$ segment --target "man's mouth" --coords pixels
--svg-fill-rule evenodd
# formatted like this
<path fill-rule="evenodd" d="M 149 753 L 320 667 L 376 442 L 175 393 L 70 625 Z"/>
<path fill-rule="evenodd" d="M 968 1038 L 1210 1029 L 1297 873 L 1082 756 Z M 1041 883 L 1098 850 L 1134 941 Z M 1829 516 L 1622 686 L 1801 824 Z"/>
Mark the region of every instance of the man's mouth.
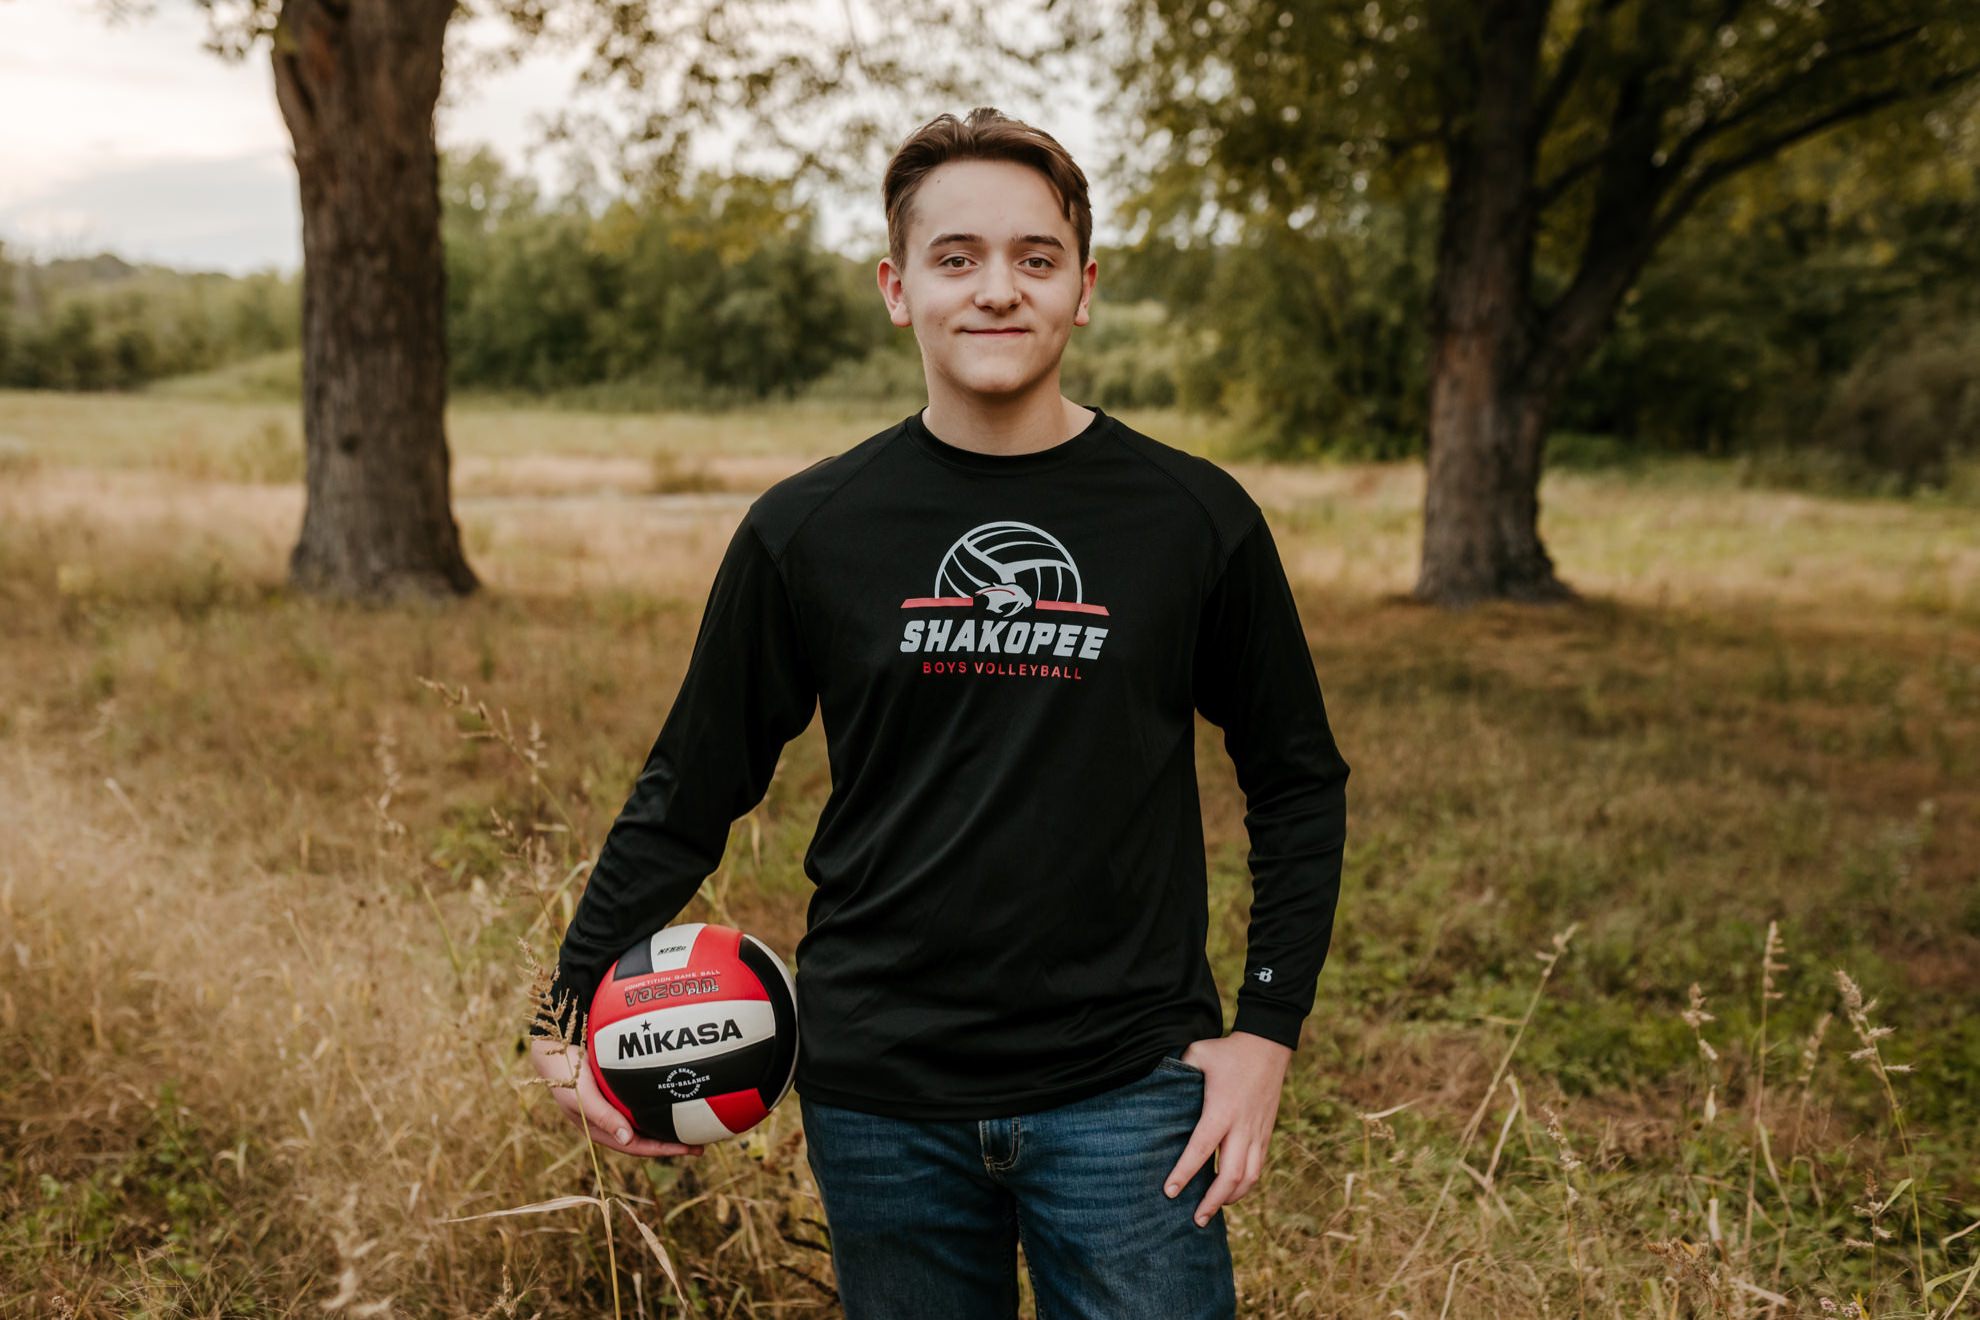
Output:
<path fill-rule="evenodd" d="M 1006 336 L 1013 337 L 1028 333 L 1025 329 L 1013 327 L 1009 328 L 981 329 L 965 329 L 964 333 L 975 335 L 995 337 Z"/>

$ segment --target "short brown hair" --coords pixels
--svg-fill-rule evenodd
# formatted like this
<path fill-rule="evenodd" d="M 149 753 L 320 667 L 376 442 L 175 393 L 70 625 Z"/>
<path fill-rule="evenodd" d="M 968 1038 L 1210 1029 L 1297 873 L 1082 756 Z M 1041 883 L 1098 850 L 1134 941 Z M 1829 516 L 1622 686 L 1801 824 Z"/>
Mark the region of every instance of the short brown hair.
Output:
<path fill-rule="evenodd" d="M 885 171 L 883 187 L 890 257 L 897 267 L 903 264 L 911 198 L 927 174 L 945 162 L 973 159 L 1010 161 L 1029 166 L 1044 175 L 1055 191 L 1076 232 L 1081 266 L 1089 259 L 1092 224 L 1087 178 L 1063 146 L 1049 134 L 989 107 L 977 107 L 961 120 L 946 112 L 915 129 L 894 153 Z"/>

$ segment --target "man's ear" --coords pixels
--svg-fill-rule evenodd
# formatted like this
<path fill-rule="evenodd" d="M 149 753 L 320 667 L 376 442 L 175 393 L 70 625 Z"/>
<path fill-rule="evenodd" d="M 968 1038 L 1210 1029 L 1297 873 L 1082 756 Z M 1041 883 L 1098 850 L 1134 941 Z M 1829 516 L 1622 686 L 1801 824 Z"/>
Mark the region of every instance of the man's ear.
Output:
<path fill-rule="evenodd" d="M 1090 321 L 1090 303 L 1097 279 L 1097 261 L 1089 257 L 1082 274 L 1082 289 L 1074 320 L 1076 326 L 1085 326 Z"/>
<path fill-rule="evenodd" d="M 891 322 L 898 327 L 906 328 L 913 325 L 900 272 L 894 266 L 890 257 L 883 257 L 876 267 L 876 277 L 879 289 L 887 305 Z"/>

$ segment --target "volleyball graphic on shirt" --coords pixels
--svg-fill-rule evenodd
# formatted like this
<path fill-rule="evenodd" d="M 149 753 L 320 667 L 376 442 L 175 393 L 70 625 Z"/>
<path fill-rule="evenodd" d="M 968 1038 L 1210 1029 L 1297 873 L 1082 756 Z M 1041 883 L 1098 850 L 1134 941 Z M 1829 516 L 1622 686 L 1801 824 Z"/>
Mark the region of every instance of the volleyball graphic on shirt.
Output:
<path fill-rule="evenodd" d="M 798 1043 L 794 982 L 782 960 L 759 939 L 733 928 L 709 923 L 686 923 L 663 929 L 631 946 L 616 960 L 594 994 L 586 1029 L 588 1062 L 601 1094 L 643 1137 L 701 1145 L 740 1135 L 761 1122 L 792 1087 Z"/>
<path fill-rule="evenodd" d="M 946 552 L 938 570 L 933 595 L 937 597 L 973 597 L 984 602 L 992 614 L 1012 614 L 1041 600 L 1076 602 L 1083 599 L 1079 571 L 1066 547 L 1048 532 L 1025 522 L 1005 520 L 982 524 L 963 534 Z"/>

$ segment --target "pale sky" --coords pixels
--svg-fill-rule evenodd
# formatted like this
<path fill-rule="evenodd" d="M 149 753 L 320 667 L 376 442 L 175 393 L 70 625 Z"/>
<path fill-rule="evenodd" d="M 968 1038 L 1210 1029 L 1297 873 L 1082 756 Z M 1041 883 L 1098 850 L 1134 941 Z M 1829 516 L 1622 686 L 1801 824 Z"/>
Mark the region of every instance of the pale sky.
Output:
<path fill-rule="evenodd" d="M 233 272 L 299 266 L 301 253 L 295 179 L 265 50 L 241 62 L 227 62 L 203 49 L 204 20 L 191 0 L 159 0 L 151 17 L 111 24 L 92 0 L 0 0 L 0 185 L 0 241 L 38 258 L 113 252 L 130 259 Z M 551 165 L 529 159 L 540 115 L 570 103 L 577 64 L 573 56 L 537 55 L 517 67 L 446 88 L 438 121 L 439 142 L 448 151 L 487 143 L 515 168 L 533 168 L 552 190 L 560 185 Z M 875 247 L 880 233 L 877 198 L 864 205 L 827 205 L 821 237 L 836 246 Z M 1100 144 L 1090 108 L 1060 106 L 1060 117 L 1047 124 L 1093 172 Z M 1105 233 L 1102 198 L 1095 196 L 1097 228 Z"/>

